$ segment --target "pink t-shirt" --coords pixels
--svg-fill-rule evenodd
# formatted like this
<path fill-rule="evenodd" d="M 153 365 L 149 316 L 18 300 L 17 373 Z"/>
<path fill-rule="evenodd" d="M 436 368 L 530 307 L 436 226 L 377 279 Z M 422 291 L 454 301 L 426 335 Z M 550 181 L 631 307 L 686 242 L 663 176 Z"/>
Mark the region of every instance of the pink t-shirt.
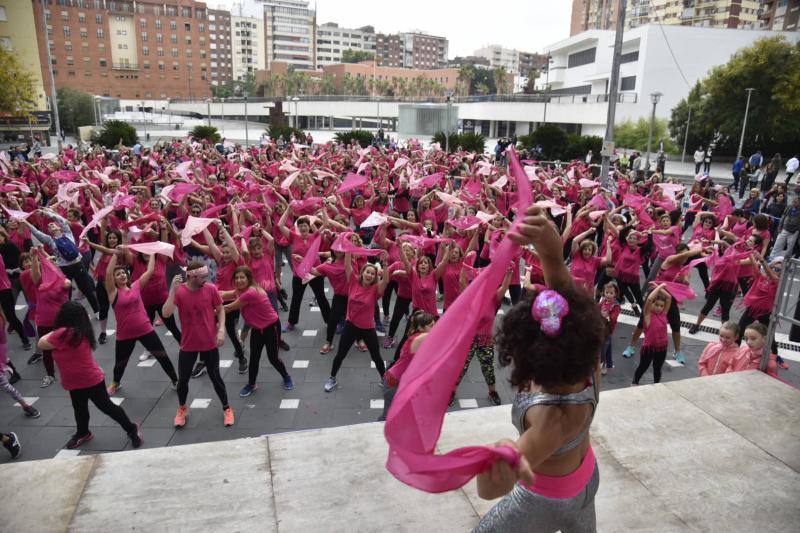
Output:
<path fill-rule="evenodd" d="M 456 300 L 460 293 L 460 275 L 462 268 L 462 260 L 452 264 L 449 260 L 442 275 L 443 285 L 444 289 L 443 308 L 446 309 Z"/>
<path fill-rule="evenodd" d="M 316 269 L 322 276 L 327 277 L 335 295 L 348 295 L 348 287 L 347 280 L 345 276 L 345 264 L 341 261 L 337 261 L 335 262 L 327 262 L 317 266 Z"/>
<path fill-rule="evenodd" d="M 436 297 L 437 281 L 432 272 L 422 277 L 417 273 L 416 266 L 412 266 L 410 277 L 410 281 L 412 292 L 412 306 L 414 310 L 422 310 L 438 318 L 439 314 L 436 305 Z"/>
<path fill-rule="evenodd" d="M 240 295 L 238 299 L 243 305 L 241 312 L 244 322 L 258 329 L 263 329 L 274 324 L 278 321 L 278 316 L 267 295 L 259 291 L 253 287 L 249 287 L 245 292 Z"/>
<path fill-rule="evenodd" d="M 62 387 L 66 390 L 82 389 L 95 386 L 104 380 L 104 373 L 93 357 L 90 345 L 85 339 L 76 347 L 69 346 L 69 336 L 66 328 L 59 328 L 47 339 L 53 347 L 52 353 L 54 361 L 59 371 Z"/>
<path fill-rule="evenodd" d="M 578 249 L 572 256 L 572 260 L 570 270 L 576 285 L 586 288 L 590 291 L 594 291 L 595 279 L 601 262 L 601 258 L 597 256 L 592 256 L 587 260 L 583 256 L 582 250 Z"/>
<path fill-rule="evenodd" d="M 163 256 L 157 256 L 155 263 L 154 271 L 148 282 L 141 290 L 141 297 L 144 305 L 161 305 L 167 301 L 169 291 L 166 279 L 166 258 Z M 147 269 L 147 262 L 143 261 L 139 258 L 134 258 L 132 279 L 138 279 Z"/>
<path fill-rule="evenodd" d="M 0 291 L 5 290 L 11 290 L 11 285 L 2 256 L 0 256 Z"/>
<path fill-rule="evenodd" d="M 225 262 L 224 260 L 218 263 L 216 274 L 216 281 L 215 283 L 220 291 L 229 291 L 234 289 L 233 282 L 233 275 L 236 268 L 241 265 L 244 264 L 240 257 L 240 261 L 229 261 Z"/>
<path fill-rule="evenodd" d="M 292 266 L 292 270 L 295 271 L 300 262 L 295 259 L 295 255 L 302 257 L 304 257 L 308 251 L 309 248 L 315 237 L 313 233 L 308 233 L 304 239 L 296 230 L 291 230 Z"/>
<path fill-rule="evenodd" d="M 397 296 L 408 300 L 412 299 L 412 294 L 409 276 L 407 275 L 393 275 L 397 271 L 404 271 L 405 268 L 402 262 L 398 261 L 389 265 L 389 271 L 392 278 L 397 284 Z"/>
<path fill-rule="evenodd" d="M 53 327 L 55 320 L 61 306 L 69 299 L 69 290 L 61 286 L 60 288 L 42 291 L 40 282 L 37 292 L 38 295 L 36 313 L 36 325 L 42 327 Z"/>
<path fill-rule="evenodd" d="M 113 306 L 117 321 L 117 329 L 116 336 L 117 340 L 123 340 L 139 338 L 153 331 L 154 330 L 145 310 L 141 295 L 141 291 L 139 280 L 133 283 L 129 289 L 126 288 L 118 289 L 116 299 Z"/>
<path fill-rule="evenodd" d="M 353 273 L 348 281 L 348 299 L 346 319 L 359 329 L 375 329 L 374 314 L 375 304 L 378 298 L 377 291 L 377 282 L 365 287 L 360 283 L 358 274 Z"/>
<path fill-rule="evenodd" d="M 274 292 L 276 288 L 274 264 L 274 255 L 268 254 L 265 249 L 264 255 L 259 258 L 250 258 L 248 263 L 253 273 L 254 280 L 267 292 Z"/>
<path fill-rule="evenodd" d="M 763 274 L 759 274 L 744 297 L 743 302 L 747 308 L 748 314 L 752 317 L 757 318 L 770 312 L 774 304 L 778 286 L 777 282 L 772 280 L 771 278 Z"/>
<path fill-rule="evenodd" d="M 416 353 L 411 351 L 411 347 L 415 339 L 418 337 L 419 333 L 415 333 L 407 338 L 401 349 L 397 362 L 390 367 L 386 372 L 394 377 L 396 381 L 399 381 Z"/>
<path fill-rule="evenodd" d="M 661 313 L 650 312 L 650 317 L 649 326 L 644 327 L 644 336 L 643 347 L 655 349 L 664 349 L 668 346 L 667 325 L 666 311 Z"/>
<path fill-rule="evenodd" d="M 215 284 L 206 283 L 199 289 L 192 291 L 184 284 L 179 287 L 175 296 L 175 304 L 178 309 L 182 332 L 180 347 L 182 351 L 196 352 L 213 350 L 216 346 L 216 335 L 217 329 L 215 308 L 223 303 Z"/>

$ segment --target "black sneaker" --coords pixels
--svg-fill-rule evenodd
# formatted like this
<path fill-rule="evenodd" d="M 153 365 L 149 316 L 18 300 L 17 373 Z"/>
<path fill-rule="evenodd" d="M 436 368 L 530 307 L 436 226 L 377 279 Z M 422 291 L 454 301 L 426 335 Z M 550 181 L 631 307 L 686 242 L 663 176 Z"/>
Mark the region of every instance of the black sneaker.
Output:
<path fill-rule="evenodd" d="M 66 444 L 66 449 L 74 449 L 89 441 L 93 440 L 93 434 L 90 432 L 83 436 L 73 435 L 70 439 Z"/>
<path fill-rule="evenodd" d="M 141 425 L 137 423 L 136 426 L 136 431 L 133 433 L 129 433 L 128 435 L 131 441 L 132 446 L 134 449 L 138 448 L 142 445 L 143 441 L 143 436 L 141 430 Z"/>
<path fill-rule="evenodd" d="M 285 289 L 281 288 L 279 292 L 280 292 L 280 296 L 284 299 L 288 299 L 288 294 Z"/>
<path fill-rule="evenodd" d="M 30 356 L 30 357 L 27 362 L 28 366 L 29 365 L 35 364 L 41 361 L 43 357 L 42 353 L 35 353 Z"/>
<path fill-rule="evenodd" d="M 24 350 L 27 351 L 31 350 L 32 349 L 32 345 L 28 339 L 27 338 L 23 340 L 22 345 Z"/>
<path fill-rule="evenodd" d="M 3 443 L 3 445 L 9 452 L 13 460 L 15 459 L 20 455 L 21 451 L 21 444 L 15 432 L 8 433 L 9 440 L 7 443 Z"/>
<path fill-rule="evenodd" d="M 281 301 L 280 303 L 280 307 L 282 312 L 288 312 L 288 307 L 285 302 Z"/>
<path fill-rule="evenodd" d="M 247 372 L 248 368 L 248 363 L 247 359 L 243 356 L 241 356 L 238 360 L 239 364 L 238 366 L 238 370 L 239 374 L 244 374 Z"/>
<path fill-rule="evenodd" d="M 98 343 L 101 344 L 101 345 L 106 343 L 107 341 L 107 336 L 106 332 L 101 332 L 98 338 Z"/>
<path fill-rule="evenodd" d="M 496 391 L 490 391 L 489 394 L 489 398 L 492 403 L 497 406 L 501 405 L 502 401 L 499 395 Z"/>
<path fill-rule="evenodd" d="M 205 364 L 202 362 L 197 362 L 191 374 L 192 379 L 193 378 L 198 378 L 202 376 L 206 371 Z"/>
<path fill-rule="evenodd" d="M 690 334 L 694 334 L 698 333 L 699 329 L 700 329 L 698 325 L 694 324 L 689 328 L 688 333 Z"/>
<path fill-rule="evenodd" d="M 279 342 L 279 348 L 285 351 L 289 351 L 291 349 L 289 345 L 283 340 L 282 339 Z"/>
<path fill-rule="evenodd" d="M 9 384 L 14 384 L 21 380 L 21 375 L 16 371 L 13 371 L 13 372 L 9 378 Z"/>
<path fill-rule="evenodd" d="M 34 406 L 30 405 L 28 407 L 24 408 L 23 409 L 26 417 L 35 419 L 40 417 L 40 412 Z"/>

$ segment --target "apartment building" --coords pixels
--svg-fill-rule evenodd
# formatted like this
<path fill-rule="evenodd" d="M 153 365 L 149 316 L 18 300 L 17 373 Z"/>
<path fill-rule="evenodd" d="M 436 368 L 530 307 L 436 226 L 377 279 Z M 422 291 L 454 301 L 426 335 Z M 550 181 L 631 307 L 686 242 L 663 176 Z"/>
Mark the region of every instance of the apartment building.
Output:
<path fill-rule="evenodd" d="M 210 63 L 210 82 L 212 86 L 227 85 L 234 77 L 233 36 L 232 17 L 230 12 L 217 9 L 208 9 L 208 52 Z"/>
<path fill-rule="evenodd" d="M 309 9 L 307 0 L 258 0 L 264 7 L 264 14 L 265 54 L 266 68 L 269 69 L 273 61 L 285 62 L 298 70 L 316 70 L 316 37 L 315 33 L 316 19 L 315 10 Z"/>
<path fill-rule="evenodd" d="M 434 36 L 418 32 L 406 32 L 395 34 L 376 34 L 376 58 L 380 66 L 422 69 L 437 69 L 446 67 L 448 55 L 448 40 L 443 37 Z"/>
<path fill-rule="evenodd" d="M 129 99 L 204 98 L 210 96 L 210 72 L 208 10 L 205 3 L 189 0 L 56 0 L 33 0 L 36 28 L 46 28 L 46 32 L 37 30 L 40 64 L 47 65 L 46 45 L 50 48 L 54 78 L 57 87 L 69 87 L 93 94 Z M 49 73 L 43 68 L 45 86 L 50 82 Z"/>
<path fill-rule="evenodd" d="M 233 60 L 233 78 L 237 81 L 243 81 L 249 74 L 253 74 L 258 70 L 266 69 L 266 54 L 264 24 L 264 18 L 241 16 L 233 16 L 230 36 L 232 44 Z"/>
<path fill-rule="evenodd" d="M 798 31 L 800 28 L 800 0 L 762 0 L 759 18 L 762 28 L 775 31 Z"/>
<path fill-rule="evenodd" d="M 316 27 L 317 65 L 320 66 L 341 63 L 344 50 L 356 50 L 376 54 L 376 35 L 374 27 L 366 26 L 359 28 L 342 28 L 335 23 L 329 22 Z"/>
<path fill-rule="evenodd" d="M 511 74 L 525 76 L 532 69 L 541 70 L 545 65 L 547 60 L 545 55 L 535 53 L 519 51 L 515 49 L 506 48 L 496 44 L 483 47 L 475 51 L 473 55 L 479 57 L 486 59 L 489 63 L 490 68 L 496 68 L 501 67 Z"/>

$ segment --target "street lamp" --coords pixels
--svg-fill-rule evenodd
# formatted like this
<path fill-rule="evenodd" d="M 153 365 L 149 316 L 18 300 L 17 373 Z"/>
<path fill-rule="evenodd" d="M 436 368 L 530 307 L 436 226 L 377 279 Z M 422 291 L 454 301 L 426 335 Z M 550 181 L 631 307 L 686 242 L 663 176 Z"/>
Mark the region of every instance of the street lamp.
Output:
<path fill-rule="evenodd" d="M 692 104 L 687 101 L 688 107 L 688 114 L 685 132 L 684 138 L 683 149 L 681 159 L 681 163 L 683 163 L 685 158 L 686 151 L 690 124 L 692 108 Z"/>
<path fill-rule="evenodd" d="M 225 121 L 224 108 L 224 104 L 225 98 L 221 98 L 221 115 L 222 121 L 221 125 L 222 131 L 223 137 L 224 135 L 224 127 Z"/>
<path fill-rule="evenodd" d="M 546 118 L 547 106 L 549 98 L 549 76 L 550 66 L 553 61 L 552 56 L 548 50 L 547 59 L 546 72 L 545 95 L 544 107 L 543 116 L 543 125 L 546 125 Z"/>
<path fill-rule="evenodd" d="M 743 144 L 745 133 L 750 102 L 751 94 L 755 89 L 753 88 L 746 88 L 747 94 L 747 99 L 745 112 L 743 122 L 742 130 L 737 155 L 737 160 L 742 154 Z"/>
<path fill-rule="evenodd" d="M 660 99 L 664 95 L 660 92 L 656 92 L 650 94 L 651 101 L 653 105 L 651 116 L 650 123 L 647 146 L 647 153 L 645 163 L 645 173 L 649 168 L 650 156 L 652 136 L 654 127 L 655 115 L 656 107 Z"/>
<path fill-rule="evenodd" d="M 210 108 L 211 99 L 206 98 L 207 108 L 207 125 L 211 127 Z"/>
<path fill-rule="evenodd" d="M 247 107 L 248 103 L 248 96 L 245 91 L 244 98 L 244 105 L 245 127 L 245 146 L 248 147 L 249 145 L 249 140 L 248 119 L 248 111 Z"/>
<path fill-rule="evenodd" d="M 294 117 L 293 124 L 295 129 L 299 128 L 298 127 L 299 122 L 298 118 L 298 107 L 299 97 L 295 96 L 291 100 L 295 105 Z"/>
<path fill-rule="evenodd" d="M 143 100 L 141 103 L 141 108 L 143 121 L 143 125 L 145 137 L 145 140 L 147 140 L 147 127 L 146 122 L 145 107 L 145 103 Z"/>
<path fill-rule="evenodd" d="M 452 91 L 448 91 L 446 95 L 446 130 L 445 134 L 446 146 L 446 153 L 449 153 L 449 137 L 451 121 L 451 101 L 453 93 Z"/>

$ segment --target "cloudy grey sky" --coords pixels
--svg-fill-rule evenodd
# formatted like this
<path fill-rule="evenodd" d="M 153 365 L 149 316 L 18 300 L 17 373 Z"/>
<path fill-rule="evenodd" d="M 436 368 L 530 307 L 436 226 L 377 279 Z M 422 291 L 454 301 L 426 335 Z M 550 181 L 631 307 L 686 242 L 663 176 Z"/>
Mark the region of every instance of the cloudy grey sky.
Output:
<path fill-rule="evenodd" d="M 568 37 L 571 6 L 571 0 L 508 0 L 502 1 L 469 0 L 316 0 L 317 23 L 335 22 L 344 27 L 374 26 L 377 32 L 391 32 L 417 30 L 449 38 L 449 57 L 469 55 L 477 48 L 489 44 L 497 44 L 525 51 L 539 52 L 547 45 Z M 230 8 L 235 4 L 243 3 L 254 6 L 254 0 L 206 0 L 209 6 L 221 5 Z M 315 1 L 311 0 L 310 5 L 314 7 Z"/>

